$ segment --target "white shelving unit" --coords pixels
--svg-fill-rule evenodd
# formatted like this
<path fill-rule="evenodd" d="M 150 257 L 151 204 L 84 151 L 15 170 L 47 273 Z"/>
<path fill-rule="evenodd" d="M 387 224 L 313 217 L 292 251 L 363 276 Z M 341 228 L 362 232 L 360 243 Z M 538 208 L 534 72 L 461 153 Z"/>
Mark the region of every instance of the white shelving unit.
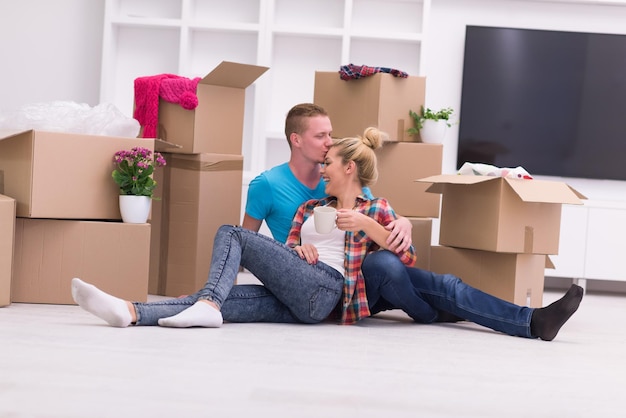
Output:
<path fill-rule="evenodd" d="M 562 213 L 561 231 L 559 255 L 552 257 L 556 270 L 546 270 L 546 276 L 572 278 L 584 287 L 587 280 L 604 280 L 626 282 L 626 271 L 622 263 L 624 259 L 623 250 L 623 240 L 626 235 L 626 201 L 588 201 L 582 206 L 576 206 L 564 205 Z"/>
<path fill-rule="evenodd" d="M 271 69 L 245 92 L 248 96 L 243 146 L 245 183 L 265 169 L 287 160 L 289 153 L 283 131 L 284 115 L 295 103 L 313 101 L 314 71 L 338 71 L 341 66 L 349 63 L 398 68 L 412 75 L 420 75 L 422 46 L 431 0 L 228 0 L 106 0 L 100 101 L 113 103 L 127 115 L 132 115 L 134 79 L 141 76 L 170 73 L 188 77 L 204 76 L 223 60 L 266 66 Z"/>

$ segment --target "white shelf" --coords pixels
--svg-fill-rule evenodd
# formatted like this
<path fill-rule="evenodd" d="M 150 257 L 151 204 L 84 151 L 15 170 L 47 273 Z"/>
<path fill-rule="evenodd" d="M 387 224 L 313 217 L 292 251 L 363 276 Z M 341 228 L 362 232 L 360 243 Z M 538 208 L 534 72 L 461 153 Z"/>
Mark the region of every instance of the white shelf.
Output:
<path fill-rule="evenodd" d="M 226 22 L 216 23 L 206 23 L 197 22 L 186 25 L 189 29 L 195 30 L 199 32 L 219 32 L 236 34 L 239 33 L 249 33 L 256 34 L 260 31 L 260 27 L 258 24 L 244 23 L 236 23 L 234 24 Z"/>
<path fill-rule="evenodd" d="M 189 1 L 186 14 L 191 22 L 196 25 L 228 24 L 232 25 L 245 24 L 258 24 L 261 18 L 261 6 L 264 2 L 256 0 L 186 0 Z"/>
<path fill-rule="evenodd" d="M 113 26 L 127 27 L 156 28 L 177 28 L 181 26 L 181 19 L 149 18 L 150 19 L 136 18 L 129 17 L 127 18 L 119 18 L 112 22 Z"/>
<path fill-rule="evenodd" d="M 115 0 L 107 2 L 107 7 L 112 13 L 114 18 L 143 18 L 147 19 L 156 18 L 171 18 L 169 19 L 181 18 L 182 14 L 182 4 L 180 0 L 173 1 L 171 0 Z"/>
<path fill-rule="evenodd" d="M 546 269 L 546 276 L 588 280 L 626 281 L 626 272 L 623 267 L 623 238 L 626 234 L 626 202 L 603 201 L 591 201 L 579 206 L 567 205 L 563 206 L 562 215 L 559 254 L 551 257 L 557 269 Z"/>
<path fill-rule="evenodd" d="M 331 0 L 318 0 L 314 1 L 294 0 L 274 0 L 273 10 L 268 10 L 268 12 L 273 18 L 273 22 L 276 27 L 287 26 L 299 26 L 322 29 L 327 28 L 343 29 L 344 21 L 345 6 L 343 1 Z"/>
<path fill-rule="evenodd" d="M 406 43 L 410 44 L 414 43 L 417 44 L 422 43 L 423 35 L 418 33 L 402 33 L 404 32 L 389 33 L 373 34 L 369 32 L 364 32 L 352 31 L 350 37 L 354 40 L 374 40 L 395 41 L 400 44 L 404 44 Z"/>

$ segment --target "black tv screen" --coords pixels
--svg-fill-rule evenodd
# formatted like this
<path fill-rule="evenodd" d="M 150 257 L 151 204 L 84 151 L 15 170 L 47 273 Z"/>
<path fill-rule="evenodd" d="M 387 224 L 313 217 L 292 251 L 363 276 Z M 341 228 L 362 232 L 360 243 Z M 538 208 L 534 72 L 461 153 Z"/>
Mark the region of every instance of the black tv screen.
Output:
<path fill-rule="evenodd" d="M 617 35 L 475 26 L 468 26 L 466 30 L 457 162 L 457 169 L 465 162 L 480 162 L 502 167 L 523 167 L 532 175 L 601 179 L 626 180 L 626 35 Z"/>

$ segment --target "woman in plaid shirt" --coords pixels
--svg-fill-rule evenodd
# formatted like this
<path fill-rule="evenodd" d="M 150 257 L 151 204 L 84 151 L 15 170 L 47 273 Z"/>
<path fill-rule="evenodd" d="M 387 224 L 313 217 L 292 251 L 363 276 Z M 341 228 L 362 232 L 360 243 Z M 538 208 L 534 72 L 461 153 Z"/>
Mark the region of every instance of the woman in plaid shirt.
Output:
<path fill-rule="evenodd" d="M 300 206 L 294 218 L 286 244 L 310 263 L 315 263 L 319 260 L 327 260 L 324 254 L 319 254 L 319 248 L 330 249 L 341 255 L 333 266 L 345 275 L 341 303 L 338 307 L 340 320 L 344 324 L 352 324 L 363 318 L 370 316 L 361 266 L 367 254 L 382 248 L 387 248 L 386 240 L 390 233 L 384 226 L 395 220 L 397 216 L 385 198 L 369 199 L 362 194 L 363 187 L 370 186 L 377 178 L 376 158 L 374 150 L 383 144 L 384 135 L 375 128 L 368 128 L 365 132 L 363 138 L 346 138 L 335 141 L 326 156 L 322 174 L 326 182 L 326 192 L 330 197 L 319 200 L 311 200 Z M 313 211 L 316 206 L 332 206 L 337 208 L 336 229 L 333 234 L 323 235 L 310 233 Z M 397 255 L 406 266 L 414 265 L 416 258 L 412 245 L 408 250 Z"/>

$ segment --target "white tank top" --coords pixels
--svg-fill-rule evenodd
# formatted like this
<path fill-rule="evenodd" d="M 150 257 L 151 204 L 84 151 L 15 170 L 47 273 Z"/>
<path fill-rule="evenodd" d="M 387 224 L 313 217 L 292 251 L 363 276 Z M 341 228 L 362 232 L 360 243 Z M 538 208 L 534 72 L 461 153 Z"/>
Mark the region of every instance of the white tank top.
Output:
<path fill-rule="evenodd" d="M 345 231 L 342 231 L 335 227 L 329 234 L 320 234 L 316 232 L 313 219 L 314 215 L 310 215 L 301 227 L 301 242 L 311 244 L 315 246 L 319 255 L 319 260 L 332 267 L 345 276 L 345 269 L 344 265 L 345 255 Z"/>

